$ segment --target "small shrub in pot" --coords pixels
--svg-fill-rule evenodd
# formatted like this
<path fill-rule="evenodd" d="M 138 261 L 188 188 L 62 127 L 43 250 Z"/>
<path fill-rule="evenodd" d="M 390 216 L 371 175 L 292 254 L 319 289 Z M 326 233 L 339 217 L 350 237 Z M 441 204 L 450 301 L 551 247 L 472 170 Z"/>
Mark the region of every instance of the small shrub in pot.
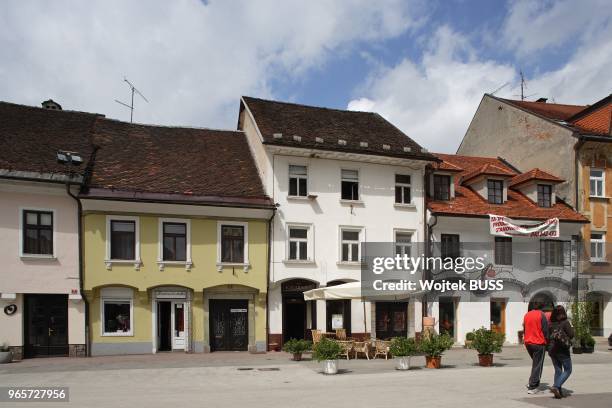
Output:
<path fill-rule="evenodd" d="M 503 344 L 505 340 L 505 335 L 485 328 L 486 327 L 483 327 L 473 332 L 474 337 L 469 347 L 478 351 L 479 365 L 484 366 L 492 366 L 493 362 L 493 353 L 498 353 L 502 351 Z"/>
<path fill-rule="evenodd" d="M 396 361 L 396 369 L 401 370 L 410 370 L 410 357 L 418 352 L 418 348 L 414 338 L 396 337 L 391 340 L 389 351 L 393 357 Z"/>
<path fill-rule="evenodd" d="M 440 368 L 441 364 L 441 357 L 443 352 L 451 348 L 455 341 L 447 334 L 441 334 L 433 333 L 422 339 L 420 346 L 420 351 L 425 354 L 427 368 Z"/>
<path fill-rule="evenodd" d="M 336 374 L 338 369 L 338 363 L 337 359 L 342 350 L 341 346 L 335 341 L 326 338 L 322 338 L 313 348 L 313 358 L 320 362 L 323 362 L 324 366 L 324 374 Z"/>
<path fill-rule="evenodd" d="M 288 340 L 283 346 L 283 351 L 293 354 L 293 361 L 300 361 L 302 358 L 302 353 L 307 351 L 312 348 L 312 344 L 309 340 L 293 339 Z"/>

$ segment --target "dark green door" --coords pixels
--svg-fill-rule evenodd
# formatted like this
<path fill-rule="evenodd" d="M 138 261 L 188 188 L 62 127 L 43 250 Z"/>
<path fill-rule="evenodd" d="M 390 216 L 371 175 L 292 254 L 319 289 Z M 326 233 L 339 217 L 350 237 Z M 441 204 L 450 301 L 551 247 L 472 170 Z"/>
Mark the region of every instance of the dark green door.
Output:
<path fill-rule="evenodd" d="M 24 315 L 25 323 L 25 357 L 31 357 L 62 356 L 68 356 L 68 314 L 67 316 L 68 302 L 67 295 L 25 295 L 25 302 Z"/>

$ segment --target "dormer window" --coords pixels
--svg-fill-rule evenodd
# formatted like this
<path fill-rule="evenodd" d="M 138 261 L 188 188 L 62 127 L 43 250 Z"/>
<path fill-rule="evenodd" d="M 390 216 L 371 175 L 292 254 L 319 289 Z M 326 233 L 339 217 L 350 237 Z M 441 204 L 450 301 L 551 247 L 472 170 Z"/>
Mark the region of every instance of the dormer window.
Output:
<path fill-rule="evenodd" d="M 547 207 L 545 208 L 551 207 L 552 203 L 552 185 L 546 185 L 538 184 L 537 189 L 537 201 L 539 207 Z"/>
<path fill-rule="evenodd" d="M 503 180 L 487 180 L 488 198 L 488 202 L 492 204 L 503 204 Z"/>
<path fill-rule="evenodd" d="M 443 200 L 447 201 L 450 200 L 450 187 L 451 177 L 448 175 L 438 175 L 434 174 L 433 179 L 433 198 L 436 200 Z"/>

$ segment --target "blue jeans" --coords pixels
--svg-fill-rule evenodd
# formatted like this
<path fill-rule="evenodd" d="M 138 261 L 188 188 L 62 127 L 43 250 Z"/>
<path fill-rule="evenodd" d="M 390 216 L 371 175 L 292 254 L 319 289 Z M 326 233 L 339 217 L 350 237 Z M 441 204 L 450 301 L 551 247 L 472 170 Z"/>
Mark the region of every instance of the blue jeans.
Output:
<path fill-rule="evenodd" d="M 554 377 L 554 385 L 557 389 L 561 389 L 562 386 L 570 376 L 572 371 L 572 364 L 571 357 L 567 355 L 551 354 L 550 356 L 555 370 Z"/>

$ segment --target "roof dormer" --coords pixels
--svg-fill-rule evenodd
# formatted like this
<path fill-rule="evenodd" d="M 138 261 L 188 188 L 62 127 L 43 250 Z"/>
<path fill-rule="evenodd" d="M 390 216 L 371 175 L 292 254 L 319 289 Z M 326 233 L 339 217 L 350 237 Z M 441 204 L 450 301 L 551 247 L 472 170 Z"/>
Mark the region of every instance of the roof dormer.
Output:
<path fill-rule="evenodd" d="M 554 206 L 556 202 L 555 185 L 563 182 L 564 180 L 541 170 L 536 168 L 516 176 L 510 180 L 509 186 L 513 189 L 521 192 L 540 207 L 550 207 Z"/>
<path fill-rule="evenodd" d="M 508 181 L 516 174 L 511 171 L 503 167 L 491 163 L 487 163 L 480 167 L 469 172 L 462 177 L 461 185 L 468 186 L 491 204 L 504 204 L 507 200 Z"/>

